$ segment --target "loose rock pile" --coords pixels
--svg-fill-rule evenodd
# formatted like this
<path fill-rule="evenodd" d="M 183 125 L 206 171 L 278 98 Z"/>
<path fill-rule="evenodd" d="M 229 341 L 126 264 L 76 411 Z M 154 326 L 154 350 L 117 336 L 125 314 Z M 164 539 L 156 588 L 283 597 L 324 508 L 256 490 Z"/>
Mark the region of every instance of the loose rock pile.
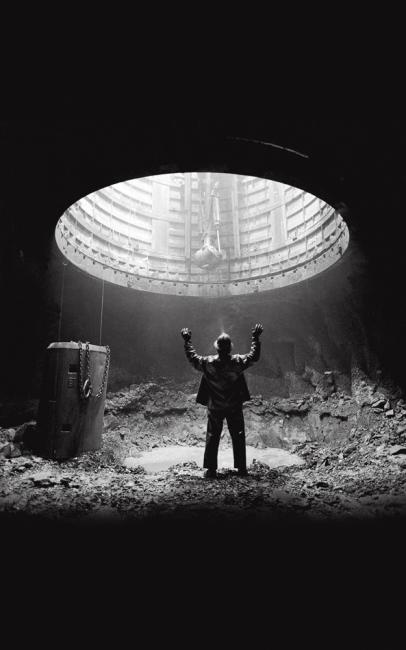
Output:
<path fill-rule="evenodd" d="M 35 422 L 0 430 L 0 510 L 7 512 L 23 512 L 58 517 L 85 518 L 89 517 L 140 518 L 158 514 L 176 514 L 180 516 L 197 516 L 204 511 L 215 515 L 273 517 L 292 515 L 306 518 L 365 517 L 406 514 L 406 401 L 398 394 L 360 384 L 352 396 L 339 392 L 307 395 L 299 398 L 265 400 L 259 395 L 246 405 L 247 442 L 257 447 L 275 446 L 293 451 L 304 457 L 305 465 L 272 469 L 256 461 L 250 466 L 248 479 L 238 478 L 233 470 L 220 470 L 218 481 L 203 481 L 203 470 L 194 463 L 183 463 L 154 475 L 147 475 L 143 469 L 125 461 L 157 446 L 178 444 L 203 446 L 205 437 L 206 410 L 195 402 L 195 382 L 179 384 L 163 378 L 159 381 L 136 385 L 107 396 L 102 449 L 62 463 L 40 458 L 31 453 L 28 442 L 35 429 Z M 230 445 L 229 436 L 225 427 L 222 444 Z"/>

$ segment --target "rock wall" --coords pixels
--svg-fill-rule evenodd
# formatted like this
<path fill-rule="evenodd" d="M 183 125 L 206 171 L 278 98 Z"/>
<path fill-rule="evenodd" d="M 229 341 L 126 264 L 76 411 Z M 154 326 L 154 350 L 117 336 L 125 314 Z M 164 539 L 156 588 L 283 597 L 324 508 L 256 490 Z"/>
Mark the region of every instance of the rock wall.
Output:
<path fill-rule="evenodd" d="M 199 354 L 213 354 L 213 342 L 221 331 L 227 331 L 232 338 L 235 352 L 243 353 L 249 350 L 251 328 L 256 321 L 264 324 L 261 359 L 247 374 L 253 393 L 269 399 L 276 397 L 293 398 L 315 393 L 330 392 L 329 382 L 333 381 L 336 390 L 351 395 L 354 372 L 361 371 L 373 381 L 391 378 L 391 363 L 383 354 L 382 340 L 368 290 L 368 277 L 361 254 L 353 247 L 338 265 L 313 280 L 267 294 L 220 300 L 192 299 L 124 293 L 117 287 L 107 286 L 105 300 L 104 341 L 112 347 L 112 363 L 109 388 L 115 390 L 132 382 L 153 381 L 160 375 L 186 381 L 193 373 L 183 354 L 183 344 L 179 334 L 182 327 L 187 326 L 193 331 L 192 341 Z M 75 310 L 67 305 L 67 335 L 73 339 L 89 337 L 97 327 L 93 317 L 97 310 L 90 300 L 85 304 L 89 323 L 85 335 L 83 325 L 68 317 Z M 86 303 L 87 289 L 82 285 L 82 303 Z M 74 278 L 70 292 L 78 297 Z"/>
<path fill-rule="evenodd" d="M 328 443 L 351 439 L 359 427 L 374 428 L 381 426 L 387 432 L 392 430 L 398 432 L 404 426 L 406 432 L 406 403 L 397 392 L 360 378 L 352 396 L 335 390 L 328 395 L 316 393 L 299 398 L 274 398 L 267 400 L 258 395 L 244 405 L 247 444 L 260 448 L 273 447 L 288 449 L 297 444 L 306 441 L 315 441 Z M 105 424 L 106 431 L 115 431 L 129 448 L 134 447 L 134 451 L 147 449 L 168 444 L 202 445 L 205 439 L 206 427 L 206 409 L 195 402 L 197 384 L 193 381 L 183 384 L 164 379 L 159 382 L 135 385 L 117 393 L 107 395 Z M 221 445 L 230 445 L 231 441 L 225 423 Z"/>
<path fill-rule="evenodd" d="M 390 437 L 398 436 L 401 443 L 406 435 L 406 402 L 395 387 L 372 382 L 359 370 L 353 377 L 352 396 L 337 390 L 331 376 L 311 394 L 297 398 L 286 398 L 274 397 L 267 399 L 260 395 L 253 395 L 252 399 L 244 405 L 247 444 L 259 448 L 273 447 L 291 450 L 298 444 L 306 442 L 331 443 L 349 441 L 362 432 L 374 431 L 374 436 Z M 186 382 L 177 382 L 170 378 L 162 377 L 159 381 L 133 384 L 115 393 L 109 392 L 107 396 L 104 421 L 103 453 L 114 458 L 124 458 L 156 447 L 176 444 L 204 446 L 207 420 L 206 408 L 196 403 L 197 378 Z M 35 433 L 35 420 L 18 427 L 18 420 L 10 420 L 9 428 L 0 429 L 1 456 L 12 457 L 21 455 Z M 221 445 L 230 446 L 231 440 L 225 423 Z"/>
<path fill-rule="evenodd" d="M 252 392 L 268 400 L 274 397 L 293 398 L 330 391 L 329 381 L 333 380 L 335 389 L 351 396 L 355 373 L 360 371 L 373 381 L 388 381 L 393 378 L 394 360 L 388 357 L 388 328 L 382 330 L 383 317 L 370 286 L 367 266 L 360 252 L 352 245 L 341 261 L 320 276 L 305 282 L 261 295 L 256 294 L 223 300 L 189 299 L 131 291 L 112 285 L 105 285 L 102 343 L 111 346 L 111 364 L 109 376 L 109 390 L 116 391 L 133 383 L 153 381 L 162 376 L 184 382 L 194 375 L 184 355 L 180 329 L 185 326 L 192 328 L 194 345 L 200 354 L 213 353 L 213 342 L 222 330 L 228 331 L 234 341 L 234 351 L 243 353 L 249 351 L 251 327 L 260 320 L 264 326 L 261 360 L 247 374 Z M 7 366 L 7 379 L 1 390 L 5 391 L 3 404 L 22 398 L 34 398 L 39 396 L 46 344 L 58 338 L 59 306 L 61 279 L 61 259 L 54 259 L 48 268 L 48 280 L 36 289 L 42 297 L 40 336 L 22 346 L 13 343 L 9 350 L 13 360 Z M 96 280 L 81 274 L 71 266 L 65 270 L 64 298 L 60 340 L 80 340 L 99 344 L 101 288 Z M 396 380 L 401 383 L 405 378 L 398 373 Z"/>

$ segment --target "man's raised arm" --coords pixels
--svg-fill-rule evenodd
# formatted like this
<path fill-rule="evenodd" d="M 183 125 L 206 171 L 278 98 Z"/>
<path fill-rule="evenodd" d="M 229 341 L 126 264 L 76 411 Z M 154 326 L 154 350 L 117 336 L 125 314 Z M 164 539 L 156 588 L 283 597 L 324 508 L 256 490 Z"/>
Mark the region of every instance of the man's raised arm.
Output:
<path fill-rule="evenodd" d="M 189 361 L 194 367 L 196 369 L 203 372 L 204 368 L 204 357 L 197 355 L 197 354 L 191 342 L 191 338 L 192 332 L 187 328 L 183 328 L 181 331 L 181 335 L 184 340 L 184 348 L 186 356 Z"/>
<path fill-rule="evenodd" d="M 261 344 L 259 338 L 263 331 L 263 326 L 258 323 L 252 330 L 252 334 L 251 347 L 250 352 L 242 357 L 244 368 L 247 368 L 259 360 L 260 356 L 261 348 Z"/>

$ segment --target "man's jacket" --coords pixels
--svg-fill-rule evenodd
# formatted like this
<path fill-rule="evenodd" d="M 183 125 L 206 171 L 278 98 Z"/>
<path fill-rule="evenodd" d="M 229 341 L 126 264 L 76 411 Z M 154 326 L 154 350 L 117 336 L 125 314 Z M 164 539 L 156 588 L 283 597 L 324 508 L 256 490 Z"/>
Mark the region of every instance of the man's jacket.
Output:
<path fill-rule="evenodd" d="M 197 402 L 206 406 L 210 409 L 224 409 L 240 407 L 243 402 L 250 400 L 250 396 L 243 372 L 260 358 L 260 340 L 252 338 L 250 353 L 242 355 L 233 355 L 229 354 L 223 355 L 201 356 L 197 354 L 190 341 L 185 341 L 185 352 L 188 359 L 195 368 L 203 373 L 196 399 Z"/>

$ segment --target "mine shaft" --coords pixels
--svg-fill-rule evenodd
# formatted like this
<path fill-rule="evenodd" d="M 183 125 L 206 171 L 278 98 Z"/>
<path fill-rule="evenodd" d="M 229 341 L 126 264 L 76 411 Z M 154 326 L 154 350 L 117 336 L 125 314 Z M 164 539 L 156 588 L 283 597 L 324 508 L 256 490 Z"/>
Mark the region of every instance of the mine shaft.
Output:
<path fill-rule="evenodd" d="M 320 197 L 306 174 L 297 186 L 287 179 L 298 176 L 297 157 L 279 147 L 281 173 L 277 165 L 255 164 L 242 150 L 235 174 L 229 165 L 203 160 L 180 171 L 178 165 L 149 165 L 147 174 L 116 172 L 110 184 L 97 184 L 96 176 L 86 185 L 86 170 L 71 190 L 68 181 L 55 185 L 64 196 L 47 220 L 36 260 L 28 229 L 6 259 L 26 305 L 31 305 L 33 328 L 25 321 L 20 302 L 14 302 L 19 319 L 15 337 L 23 331 L 33 343 L 25 358 L 18 345 L 10 345 L 9 379 L 3 390 L 0 426 L 1 510 L 4 514 L 92 524 L 154 520 L 227 522 L 266 521 L 276 525 L 287 520 L 309 523 L 400 516 L 406 513 L 406 400 L 394 360 L 396 354 L 388 336 L 381 334 L 384 320 L 375 306 L 375 293 L 384 301 L 390 285 L 379 285 L 374 264 L 368 265 L 361 228 L 353 228 L 351 208 L 342 202 L 336 186 L 320 185 Z M 229 399 L 227 380 L 243 373 L 249 392 L 239 397 L 243 419 L 223 421 L 213 476 L 207 481 L 203 464 L 210 434 L 207 403 L 199 401 L 202 373 L 208 382 L 215 371 L 218 390 Z M 244 468 L 235 466 L 239 433 L 244 436 Z M 364 236 L 379 239 L 371 226 Z M 14 341 L 11 323 L 8 340 Z"/>

